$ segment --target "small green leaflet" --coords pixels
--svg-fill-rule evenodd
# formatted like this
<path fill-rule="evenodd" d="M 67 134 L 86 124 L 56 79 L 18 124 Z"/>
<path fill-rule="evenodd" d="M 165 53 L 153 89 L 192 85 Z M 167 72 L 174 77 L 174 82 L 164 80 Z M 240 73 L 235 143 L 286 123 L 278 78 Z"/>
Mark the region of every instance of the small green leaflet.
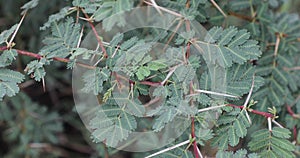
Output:
<path fill-rule="evenodd" d="M 158 70 L 166 68 L 168 66 L 163 62 L 166 62 L 162 59 L 158 59 L 160 60 L 156 60 L 148 62 L 146 66 L 140 66 L 137 71 L 135 75 L 136 75 L 139 81 L 143 80 L 151 74 L 151 71 L 155 71 L 154 72 Z M 147 56 L 146 59 L 148 59 Z"/>
<path fill-rule="evenodd" d="M 2 100 L 5 95 L 11 97 L 18 93 L 19 92 L 19 88 L 17 84 L 22 82 L 24 79 L 24 75 L 18 72 L 7 69 L 2 69 L 1 67 L 0 72 L 0 101 Z"/>
<path fill-rule="evenodd" d="M 52 31 L 52 35 L 47 37 L 42 41 L 45 45 L 41 50 L 39 54 L 46 57 L 47 58 L 59 57 L 64 58 L 71 54 L 74 47 L 75 48 L 76 48 L 79 41 L 80 35 L 80 24 L 75 24 L 73 19 L 71 18 L 67 18 L 66 22 L 57 24 L 55 21 L 51 27 Z"/>

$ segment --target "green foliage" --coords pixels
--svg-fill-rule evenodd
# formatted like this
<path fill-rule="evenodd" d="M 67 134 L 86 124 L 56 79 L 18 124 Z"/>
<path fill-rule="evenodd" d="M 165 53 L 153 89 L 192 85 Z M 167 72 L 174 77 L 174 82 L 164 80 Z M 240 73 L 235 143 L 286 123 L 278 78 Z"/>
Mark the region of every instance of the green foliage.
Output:
<path fill-rule="evenodd" d="M 291 152 L 295 150 L 295 146 L 292 143 L 287 140 L 286 139 L 290 137 L 290 133 L 291 133 L 289 130 L 277 127 L 274 127 L 271 132 L 266 129 L 264 129 L 257 131 L 254 135 L 253 133 L 252 138 L 248 145 L 251 151 L 257 151 L 261 157 L 286 157 L 290 158 L 291 157 L 296 157 Z"/>
<path fill-rule="evenodd" d="M 234 27 L 230 27 L 224 30 L 220 27 L 215 27 L 210 29 L 207 36 L 204 41 L 196 41 L 203 50 L 203 56 L 207 62 L 216 63 L 223 67 L 230 67 L 233 63 L 237 63 L 242 64 L 246 61 L 250 59 L 257 59 L 261 55 L 261 51 L 259 49 L 258 42 L 254 40 L 249 40 L 250 34 L 245 30 L 238 30 Z"/>
<path fill-rule="evenodd" d="M 45 45 L 41 50 L 39 54 L 49 59 L 55 57 L 59 57 L 63 58 L 66 57 L 71 54 L 73 50 L 72 49 L 77 47 L 78 41 L 79 43 L 80 33 L 80 26 L 79 24 L 75 24 L 73 19 L 71 18 L 67 18 L 66 22 L 62 23 L 54 23 L 51 28 L 52 32 L 52 35 L 44 39 L 43 42 Z"/>
<path fill-rule="evenodd" d="M 2 100 L 5 95 L 11 97 L 15 95 L 19 92 L 19 88 L 17 84 L 21 83 L 24 79 L 24 75 L 18 72 L 3 68 L 0 68 L 0 101 Z"/>
<path fill-rule="evenodd" d="M 52 23 L 56 22 L 64 18 L 65 18 L 65 17 L 68 13 L 68 9 L 71 7 L 66 7 L 64 8 L 63 8 L 57 13 L 50 16 L 49 17 L 47 22 L 45 23 L 44 24 L 42 27 L 40 27 L 41 30 L 45 30 L 50 27 Z"/>
<path fill-rule="evenodd" d="M 161 158 L 179 158 L 177 157 L 184 158 L 193 158 L 193 155 L 191 151 L 184 149 L 186 148 L 178 147 L 180 148 L 176 148 L 176 149 L 171 151 L 158 156 L 156 157 Z"/>
<path fill-rule="evenodd" d="M 23 12 L 20 14 L 25 14 L 28 10 L 34 8 L 38 5 L 39 1 L 40 0 L 32 0 L 28 2 L 21 7 L 22 10 L 23 8 Z"/>
<path fill-rule="evenodd" d="M 84 88 L 81 90 L 86 93 L 92 92 L 95 95 L 97 95 L 102 92 L 103 92 L 103 83 L 108 80 L 108 79 L 110 75 L 110 71 L 105 68 L 99 69 L 101 68 L 97 68 L 93 70 L 86 71 L 83 77 L 85 84 Z"/>
<path fill-rule="evenodd" d="M 114 147 L 128 139 L 130 134 L 136 131 L 152 131 L 156 133 L 162 132 L 171 125 L 173 131 L 179 131 L 188 125 L 192 125 L 176 140 L 165 148 L 173 146 L 190 136 L 190 143 L 158 155 L 158 157 L 181 157 L 190 158 L 196 156 L 194 140 L 202 153 L 210 145 L 216 148 L 217 152 L 212 155 L 220 158 L 261 157 L 295 157 L 300 155 L 299 133 L 300 103 L 299 99 L 300 77 L 299 67 L 300 39 L 300 20 L 299 15 L 285 12 L 286 0 L 229 0 L 219 1 L 197 0 L 172 0 L 156 1 L 155 10 L 163 13 L 167 12 L 178 17 L 173 22 L 167 21 L 171 28 L 175 26 L 176 30 L 171 31 L 158 28 L 139 28 L 125 32 L 118 32 L 119 28 L 129 25 L 127 17 L 122 14 L 138 6 L 145 6 L 154 1 L 126 0 L 78 0 L 66 1 L 64 7 L 54 9 L 55 14 L 43 18 L 45 22 L 40 28 L 45 36 L 42 47 L 37 53 L 19 50 L 29 48 L 25 45 L 27 38 L 22 36 L 22 27 L 31 28 L 25 21 L 30 14 L 29 10 L 38 10 L 38 6 L 48 5 L 35 0 L 31 0 L 21 7 L 25 20 L 17 31 L 17 24 L 0 33 L 0 128 L 5 130 L 2 135 L 7 136 L 4 141 L 14 148 L 6 153 L 8 157 L 41 157 L 42 151 L 33 148 L 40 143 L 53 145 L 52 150 L 64 145 L 56 134 L 62 131 L 62 123 L 76 120 L 65 115 L 61 121 L 57 111 L 51 112 L 45 107 L 32 102 L 30 98 L 23 93 L 17 94 L 20 90 L 19 86 L 25 79 L 22 70 L 38 83 L 42 81 L 53 103 L 60 104 L 63 108 L 52 107 L 60 113 L 66 112 L 64 105 L 56 93 L 70 90 L 70 74 L 55 73 L 66 68 L 54 61 L 62 61 L 67 64 L 67 68 L 76 71 L 77 65 L 88 69 L 80 79 L 83 83 L 80 91 L 96 99 L 102 105 L 88 111 L 92 113 L 90 123 L 93 141 L 97 143 L 105 143 L 108 147 L 96 147 L 101 156 L 121 153 L 109 148 Z M 192 28 L 196 25 L 189 21 L 196 21 L 209 31 L 197 32 Z M 33 83 L 27 80 L 21 88 L 34 98 L 34 93 L 25 87 Z M 155 19 L 149 10 L 150 19 L 129 19 L 137 22 Z M 82 40 L 89 32 L 93 33 L 93 39 L 88 35 L 86 44 Z M 280 126 L 277 122 L 287 128 L 274 127 L 268 131 L 265 127 Z M 21 57 L 22 54 L 36 59 L 31 60 Z M 46 65 L 56 72 L 46 71 Z M 71 124 L 76 128 L 84 128 L 77 124 Z M 162 44 L 164 48 L 156 48 L 158 43 Z M 12 42 L 10 38 L 14 33 L 17 33 Z M 294 138 L 289 138 L 293 129 Z M 64 157 L 54 153 L 53 157 Z M 76 145 L 66 144 L 76 149 Z M 140 154 L 130 154 L 139 158 Z M 181 34 L 172 34 L 178 30 Z M 149 153 L 141 153 L 144 157 Z M 98 34 L 93 32 L 96 27 Z M 91 152 L 79 149 L 82 152 Z M 57 76 L 55 80 L 51 75 Z M 49 12 L 54 10 L 44 9 Z M 146 120 L 141 118 L 147 116 Z M 61 79 L 64 84 L 60 84 Z"/>
<path fill-rule="evenodd" d="M 5 42 L 9 42 L 8 39 L 14 32 L 16 30 L 17 26 L 17 24 L 16 24 L 12 26 L 11 27 L 11 28 L 7 30 L 1 32 L 0 37 L 0 44 L 3 44 Z"/>
<path fill-rule="evenodd" d="M 137 123 L 134 116 L 133 116 L 125 111 L 125 109 L 118 106 L 117 105 L 107 104 L 102 107 L 97 114 L 97 115 L 91 122 L 91 126 L 94 130 L 92 134 L 95 139 L 96 142 L 104 141 L 105 140 L 108 146 L 115 146 L 121 141 L 126 139 L 133 130 L 137 128 Z"/>
<path fill-rule="evenodd" d="M 5 67 L 11 65 L 11 63 L 15 60 L 17 55 L 17 51 L 13 49 L 8 49 L 10 50 L 5 50 L 0 56 L 0 68 L 3 67 Z"/>
<path fill-rule="evenodd" d="M 221 158 L 239 158 L 243 157 L 244 158 L 255 158 L 259 157 L 256 153 L 248 154 L 247 156 L 247 150 L 243 149 L 241 149 L 235 152 L 236 153 L 225 151 L 219 151 L 216 156 L 216 157 Z"/>
<path fill-rule="evenodd" d="M 124 26 L 126 23 L 125 19 L 121 15 L 114 18 L 109 18 L 107 19 L 108 16 L 120 13 L 126 11 L 130 10 L 133 6 L 133 4 L 134 0 L 119 0 L 115 1 L 103 1 L 100 7 L 95 11 L 93 15 L 96 21 L 102 21 L 103 19 L 103 22 L 105 30 L 110 31 L 113 26 L 117 24 L 119 26 Z"/>
<path fill-rule="evenodd" d="M 28 148 L 30 144 L 34 145 L 34 143 L 58 143 L 58 138 L 56 134 L 59 132 L 62 132 L 63 128 L 61 121 L 59 121 L 59 116 L 57 112 L 49 112 L 47 108 L 44 106 L 39 105 L 31 101 L 29 97 L 22 93 L 17 94 L 9 103 L 5 101 L 0 103 L 0 112 L 1 114 L 0 121 L 4 121 L 8 123 L 5 131 L 6 141 L 16 143 L 10 144 L 16 149 L 10 152 L 6 157 L 33 157 L 37 158 L 41 156 L 39 150 L 32 148 L 33 149 Z"/>
<path fill-rule="evenodd" d="M 32 75 L 31 77 L 35 79 L 37 81 L 41 81 L 44 77 L 46 74 L 44 67 L 44 65 L 49 65 L 49 61 L 48 61 L 44 58 L 40 59 L 42 60 L 34 60 L 30 62 L 27 66 L 25 70 L 28 73 L 26 74 Z"/>
<path fill-rule="evenodd" d="M 250 125 L 250 124 L 245 114 L 245 110 L 234 109 L 234 110 L 230 112 L 225 115 L 222 115 L 218 120 L 217 125 L 218 123 L 218 128 L 216 132 L 217 137 L 214 137 L 212 146 L 213 145 L 218 147 L 219 149 L 224 150 L 228 149 L 228 145 L 229 145 L 233 147 L 237 145 L 238 145 L 239 141 L 240 138 L 244 138 L 245 137 L 247 133 L 247 129 Z"/>

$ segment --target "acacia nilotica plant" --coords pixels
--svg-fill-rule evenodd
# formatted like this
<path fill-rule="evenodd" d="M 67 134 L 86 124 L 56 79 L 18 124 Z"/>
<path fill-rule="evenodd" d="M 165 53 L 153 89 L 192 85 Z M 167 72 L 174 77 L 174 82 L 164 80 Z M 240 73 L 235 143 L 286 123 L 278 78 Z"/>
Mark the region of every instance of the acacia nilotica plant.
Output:
<path fill-rule="evenodd" d="M 51 30 L 49 35 L 43 40 L 44 46 L 36 53 L 18 49 L 18 43 L 14 43 L 14 39 L 28 11 L 39 5 L 39 0 L 33 0 L 24 5 L 20 22 L 0 34 L 1 53 L 0 62 L 0 99 L 13 96 L 20 92 L 18 85 L 24 81 L 25 73 L 43 84 L 47 76 L 44 68 L 56 62 L 66 62 L 66 69 L 81 67 L 87 69 L 81 78 L 84 83 L 81 91 L 94 97 L 101 103 L 101 107 L 95 109 L 89 123 L 92 130 L 92 138 L 95 142 L 104 143 L 109 147 L 116 147 L 121 142 L 128 139 L 133 131 L 162 131 L 170 124 L 174 131 L 185 129 L 180 137 L 163 148 L 136 154 L 136 157 L 202 157 L 206 156 L 227 157 L 294 157 L 299 156 L 299 140 L 298 136 L 300 104 L 299 94 L 300 80 L 299 56 L 300 58 L 300 20 L 297 14 L 280 13 L 280 7 L 284 2 L 280 0 L 227 0 L 223 1 L 205 0 L 166 0 L 162 1 L 146 0 L 73 0 L 71 4 L 61 9 L 59 13 L 52 15 L 40 30 Z M 174 25 L 185 29 L 180 36 L 174 32 L 157 28 L 137 29 L 126 32 L 115 32 L 109 42 L 95 27 L 99 22 L 106 31 L 127 25 L 126 17 L 108 18 L 112 15 L 128 11 L 135 7 L 152 6 L 160 15 L 166 12 L 180 19 Z M 27 66 L 24 72 L 18 72 L 9 68 L 19 54 L 34 58 Z M 198 37 L 191 27 L 191 21 L 197 21 L 207 30 L 206 37 Z M 152 41 L 167 44 L 168 48 L 162 47 L 158 52 L 164 50 L 163 54 L 156 54 L 152 52 L 153 45 Z M 87 43 L 94 43 L 95 49 L 81 43 L 89 31 L 93 36 Z M 148 148 L 153 142 L 143 142 L 143 138 L 138 138 L 140 147 Z M 160 107 L 147 110 L 154 102 L 158 102 L 163 97 Z M 80 62 L 80 58 L 96 61 L 93 65 Z M 10 116 L 1 117 L 0 120 L 10 120 Z M 8 110 L 1 103 L 1 112 Z M 49 129 L 49 133 L 61 130 L 59 125 L 59 130 Z M 144 115 L 151 116 L 146 119 L 141 119 Z M 50 141 L 56 142 L 51 134 Z M 129 92 L 125 96 L 120 91 Z M 21 98 L 28 100 L 22 93 Z M 31 138 L 36 141 L 42 138 Z M 198 49 L 198 54 L 192 51 Z M 178 123 L 184 117 L 183 123 Z"/>

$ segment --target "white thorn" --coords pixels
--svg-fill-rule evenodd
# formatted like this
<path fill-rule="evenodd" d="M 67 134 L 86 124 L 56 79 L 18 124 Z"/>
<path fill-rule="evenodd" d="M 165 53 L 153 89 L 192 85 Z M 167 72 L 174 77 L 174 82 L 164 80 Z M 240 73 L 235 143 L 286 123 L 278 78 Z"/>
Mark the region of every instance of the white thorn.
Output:
<path fill-rule="evenodd" d="M 267 118 L 268 122 L 268 127 L 269 131 L 272 131 L 272 124 L 271 117 L 269 117 Z"/>
<path fill-rule="evenodd" d="M 240 97 L 232 95 L 221 93 L 215 92 L 203 90 L 198 90 L 200 89 L 196 90 L 195 91 L 195 92 L 202 93 L 210 94 L 215 95 L 227 97 L 238 98 Z"/>
<path fill-rule="evenodd" d="M 225 105 L 218 105 L 220 106 L 215 106 L 202 109 L 200 109 L 199 108 L 198 113 L 207 111 L 219 108 L 227 106 Z"/>
<path fill-rule="evenodd" d="M 144 158 L 150 158 L 161 154 L 174 149 L 176 148 L 190 143 L 190 140 L 187 140 L 171 147 L 169 147 L 165 149 L 150 155 Z"/>
<path fill-rule="evenodd" d="M 276 121 L 274 120 L 271 121 L 276 124 L 278 127 L 283 128 L 285 128 L 283 126 Z"/>

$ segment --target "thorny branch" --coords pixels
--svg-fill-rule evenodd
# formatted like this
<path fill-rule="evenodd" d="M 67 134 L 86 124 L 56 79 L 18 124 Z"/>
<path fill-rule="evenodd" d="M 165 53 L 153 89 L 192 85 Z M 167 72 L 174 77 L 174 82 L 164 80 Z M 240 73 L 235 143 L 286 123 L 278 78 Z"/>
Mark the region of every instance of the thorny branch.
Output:
<path fill-rule="evenodd" d="M 27 56 L 32 57 L 39 60 L 43 58 L 44 57 L 39 54 L 37 54 L 30 52 L 26 51 L 17 49 L 15 49 L 19 55 L 23 55 Z M 70 59 L 65 58 L 53 57 L 52 59 L 56 61 L 57 61 L 61 62 L 66 63 L 70 62 Z M 95 69 L 96 67 L 82 63 L 78 62 L 76 62 L 76 64 L 82 67 L 90 69 Z M 1 48 L 0 46 L 0 51 L 4 51 L 9 49 L 11 49 L 6 46 L 2 46 Z"/>

